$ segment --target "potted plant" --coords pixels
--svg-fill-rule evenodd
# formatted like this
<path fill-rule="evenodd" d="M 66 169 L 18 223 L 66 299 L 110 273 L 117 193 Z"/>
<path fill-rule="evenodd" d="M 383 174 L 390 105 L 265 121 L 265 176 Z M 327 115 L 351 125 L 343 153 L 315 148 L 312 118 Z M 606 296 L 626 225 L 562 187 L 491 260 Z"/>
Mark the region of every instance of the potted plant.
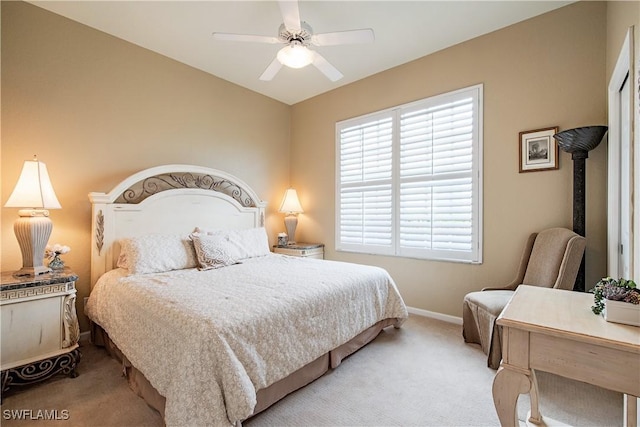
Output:
<path fill-rule="evenodd" d="M 601 279 L 596 285 L 593 290 L 594 296 L 594 305 L 591 310 L 596 314 L 603 313 L 606 320 L 612 322 L 628 324 L 640 326 L 640 291 L 633 280 L 629 280 L 622 278 L 617 280 L 610 277 L 606 277 Z"/>

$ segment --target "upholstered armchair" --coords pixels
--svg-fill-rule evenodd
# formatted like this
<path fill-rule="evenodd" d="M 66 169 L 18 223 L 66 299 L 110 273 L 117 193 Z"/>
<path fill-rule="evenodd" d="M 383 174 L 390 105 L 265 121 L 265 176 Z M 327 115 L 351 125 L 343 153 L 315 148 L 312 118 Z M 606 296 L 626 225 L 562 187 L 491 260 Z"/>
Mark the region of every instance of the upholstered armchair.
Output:
<path fill-rule="evenodd" d="M 501 331 L 495 321 L 512 296 L 517 287 L 521 284 L 568 290 L 572 290 L 579 269 L 586 245 L 585 238 L 565 228 L 551 228 L 538 233 L 534 233 L 530 235 L 522 255 L 516 278 L 504 287 L 488 287 L 476 292 L 471 292 L 465 296 L 463 304 L 463 335 L 465 342 L 480 344 L 484 353 L 488 355 L 488 366 L 497 370 L 501 362 L 502 340 Z"/>

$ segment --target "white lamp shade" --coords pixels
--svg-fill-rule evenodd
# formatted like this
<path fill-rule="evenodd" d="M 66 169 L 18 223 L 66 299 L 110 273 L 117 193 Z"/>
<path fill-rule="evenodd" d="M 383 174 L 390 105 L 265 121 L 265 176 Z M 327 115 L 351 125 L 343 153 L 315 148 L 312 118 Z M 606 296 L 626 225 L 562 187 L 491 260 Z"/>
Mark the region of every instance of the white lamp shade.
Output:
<path fill-rule="evenodd" d="M 281 49 L 277 54 L 277 58 L 280 63 L 291 68 L 302 68 L 310 64 L 313 60 L 313 54 L 306 46 L 298 45 L 290 45 Z"/>
<path fill-rule="evenodd" d="M 286 189 L 286 191 L 280 207 L 279 212 L 284 213 L 291 213 L 295 214 L 304 212 L 299 201 L 296 190 L 292 188 Z"/>
<path fill-rule="evenodd" d="M 53 189 L 46 167 L 44 163 L 35 159 L 33 160 L 24 162 L 23 168 L 17 183 L 13 191 L 5 205 L 6 207 L 57 209 L 62 208 Z"/>

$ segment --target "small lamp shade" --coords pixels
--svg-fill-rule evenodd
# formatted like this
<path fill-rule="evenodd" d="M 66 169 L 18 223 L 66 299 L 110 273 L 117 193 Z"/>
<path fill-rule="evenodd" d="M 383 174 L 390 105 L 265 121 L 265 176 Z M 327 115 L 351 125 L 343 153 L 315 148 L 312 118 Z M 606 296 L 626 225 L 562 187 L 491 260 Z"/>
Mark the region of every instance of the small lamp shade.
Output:
<path fill-rule="evenodd" d="M 287 214 L 284 220 L 289 240 L 287 244 L 291 245 L 295 244 L 295 233 L 298 221 L 297 214 L 304 212 L 299 201 L 296 190 L 292 188 L 286 190 L 279 212 Z"/>
<path fill-rule="evenodd" d="M 22 171 L 14 190 L 5 204 L 5 207 L 14 207 L 23 208 L 18 213 L 19 217 L 14 224 L 14 231 L 22 253 L 23 265 L 22 269 L 15 273 L 18 276 L 33 276 L 51 271 L 43 265 L 45 249 L 52 230 L 52 222 L 49 217 L 48 209 L 59 209 L 61 206 L 56 196 L 47 171 L 46 165 L 35 158 L 31 161 L 25 161 Z"/>
<path fill-rule="evenodd" d="M 294 214 L 299 213 L 304 213 L 298 198 L 297 191 L 292 188 L 287 189 L 283 198 L 279 212 L 284 213 L 290 213 Z"/>
<path fill-rule="evenodd" d="M 7 207 L 30 208 L 55 209 L 60 209 L 61 207 L 53 188 L 49 177 L 46 165 L 36 159 L 29 161 L 25 161 L 18 181 L 12 193 L 4 206 Z"/>

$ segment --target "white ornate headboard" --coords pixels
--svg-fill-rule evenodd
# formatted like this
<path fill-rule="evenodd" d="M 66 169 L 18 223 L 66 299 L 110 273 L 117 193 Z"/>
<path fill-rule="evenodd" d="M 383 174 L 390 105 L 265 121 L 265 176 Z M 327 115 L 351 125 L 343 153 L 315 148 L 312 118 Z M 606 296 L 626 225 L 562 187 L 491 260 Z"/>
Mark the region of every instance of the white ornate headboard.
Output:
<path fill-rule="evenodd" d="M 196 226 L 206 229 L 238 229 L 264 226 L 266 202 L 260 200 L 255 192 L 241 180 L 227 173 L 218 170 L 200 166 L 175 164 L 154 167 L 139 172 L 125 179 L 108 193 L 93 192 L 88 195 L 92 205 L 91 281 L 92 287 L 101 275 L 114 268 L 119 254 L 119 239 L 151 233 L 175 234 L 190 234 Z"/>

